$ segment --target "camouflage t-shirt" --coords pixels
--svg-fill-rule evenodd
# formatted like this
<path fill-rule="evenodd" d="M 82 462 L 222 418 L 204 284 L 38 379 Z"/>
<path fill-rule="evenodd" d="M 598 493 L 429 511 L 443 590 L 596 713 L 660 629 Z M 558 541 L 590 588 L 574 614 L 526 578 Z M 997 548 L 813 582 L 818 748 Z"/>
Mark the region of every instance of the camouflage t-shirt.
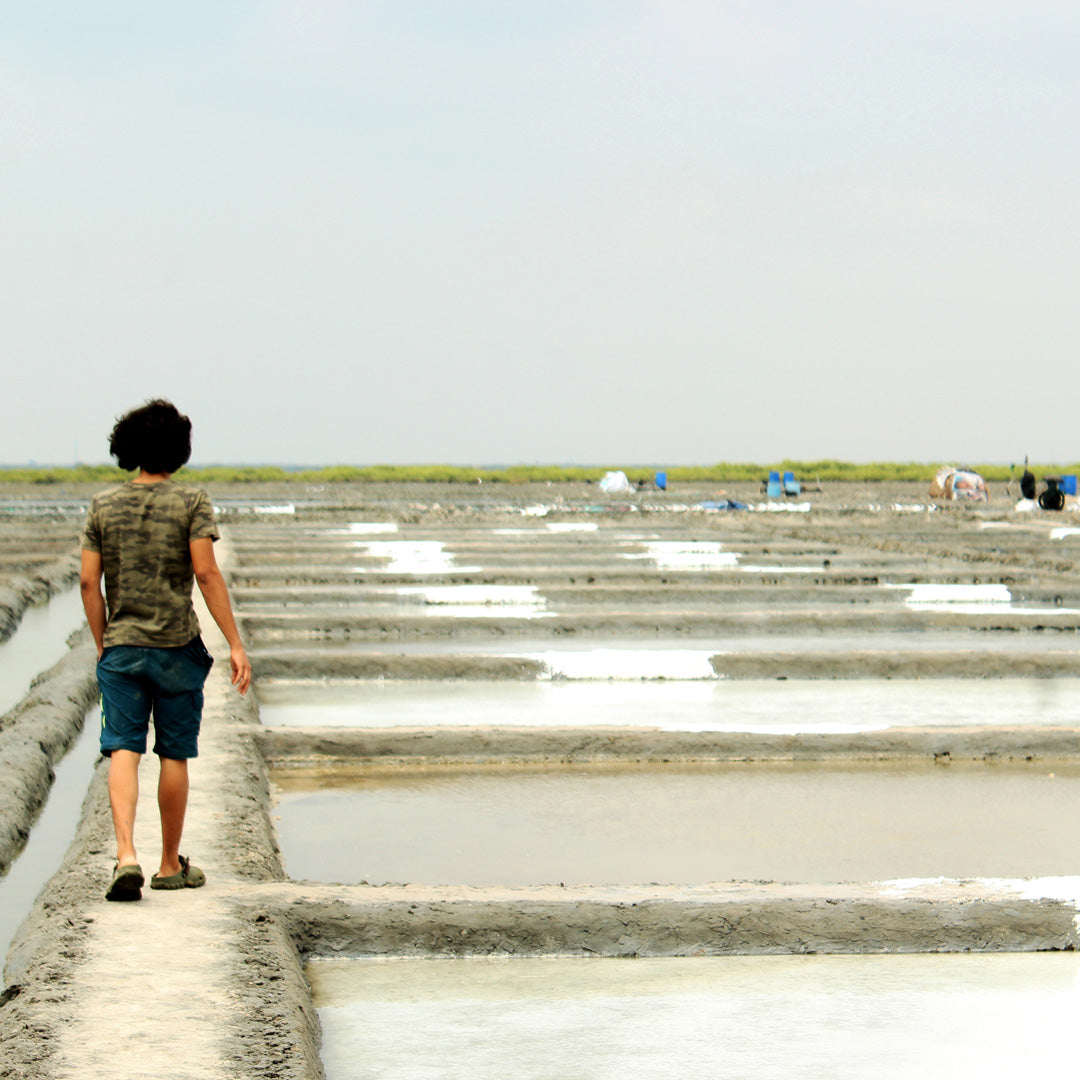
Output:
<path fill-rule="evenodd" d="M 81 540 L 82 548 L 102 554 L 108 615 L 104 644 L 173 647 L 186 644 L 200 632 L 192 602 L 193 574 L 189 545 L 192 540 L 219 537 L 209 496 L 202 490 L 165 481 L 149 484 L 130 482 L 94 496 Z"/>

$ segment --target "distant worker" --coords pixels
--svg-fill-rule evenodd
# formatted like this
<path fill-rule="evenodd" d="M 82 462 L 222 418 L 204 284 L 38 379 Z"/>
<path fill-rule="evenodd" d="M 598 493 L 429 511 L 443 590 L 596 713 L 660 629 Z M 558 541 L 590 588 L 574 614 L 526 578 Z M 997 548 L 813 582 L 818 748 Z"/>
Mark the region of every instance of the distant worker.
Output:
<path fill-rule="evenodd" d="M 1020 486 L 1021 494 L 1024 499 L 1033 501 L 1036 497 L 1036 479 L 1034 475 L 1028 467 L 1028 459 L 1025 455 L 1025 468 L 1020 481 Z"/>
<path fill-rule="evenodd" d="M 1038 502 L 1039 507 L 1045 510 L 1060 511 L 1064 509 L 1065 503 L 1065 495 L 1060 486 L 1061 478 L 1057 476 L 1049 476 L 1045 478 L 1048 487 L 1039 495 Z"/>
<path fill-rule="evenodd" d="M 197 582 L 210 613 L 229 643 L 232 682 L 242 695 L 248 691 L 252 673 L 231 608 L 226 583 L 214 556 L 213 543 L 219 536 L 210 499 L 203 490 L 174 483 L 170 477 L 188 461 L 191 451 L 191 422 L 169 402 L 157 398 L 119 418 L 110 435 L 110 452 L 123 470 L 140 470 L 133 480 L 94 496 L 83 533 L 80 584 L 86 617 L 98 651 L 97 673 L 102 706 L 101 754 L 110 758 L 108 788 L 117 846 L 116 861 L 106 900 L 139 901 L 144 880 L 133 839 L 139 788 L 138 767 L 146 749 L 151 714 L 155 736 L 153 751 L 160 759 L 158 798 L 162 837 L 161 866 L 150 882 L 151 889 L 170 890 L 202 887 L 206 874 L 179 853 L 189 790 L 188 760 L 196 756 L 203 703 L 203 687 L 213 661 L 202 641 L 192 601 L 193 582 Z"/>

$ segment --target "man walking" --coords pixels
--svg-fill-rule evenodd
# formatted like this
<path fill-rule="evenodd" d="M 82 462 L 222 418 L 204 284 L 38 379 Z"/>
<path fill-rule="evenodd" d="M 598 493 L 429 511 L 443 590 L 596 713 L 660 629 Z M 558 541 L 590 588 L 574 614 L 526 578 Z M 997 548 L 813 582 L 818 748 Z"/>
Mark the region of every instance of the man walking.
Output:
<path fill-rule="evenodd" d="M 179 852 L 189 789 L 188 760 L 196 756 L 205 680 L 213 661 L 202 642 L 192 602 L 193 583 L 197 582 L 207 607 L 229 644 L 232 682 L 243 695 L 251 683 L 251 669 L 232 612 L 226 583 L 214 557 L 213 544 L 219 535 L 209 497 L 200 489 L 174 483 L 171 478 L 191 457 L 191 421 L 166 400 L 155 399 L 119 418 L 111 433 L 110 452 L 123 470 L 139 472 L 133 480 L 94 496 L 83 534 L 80 586 L 86 616 L 98 650 L 97 674 L 102 698 L 101 753 L 110 758 L 108 789 L 117 844 L 116 863 L 106 900 L 140 900 L 144 879 L 133 840 L 138 792 L 138 767 L 146 751 L 150 717 L 154 723 L 154 752 L 160 759 L 158 798 L 162 837 L 161 863 L 149 887 L 164 890 L 200 887 L 206 875 Z"/>

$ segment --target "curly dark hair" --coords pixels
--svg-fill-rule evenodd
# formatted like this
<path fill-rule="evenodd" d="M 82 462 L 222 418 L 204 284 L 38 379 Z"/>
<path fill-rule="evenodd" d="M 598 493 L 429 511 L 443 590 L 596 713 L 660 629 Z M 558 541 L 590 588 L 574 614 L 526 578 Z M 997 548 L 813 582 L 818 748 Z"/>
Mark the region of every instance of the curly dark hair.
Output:
<path fill-rule="evenodd" d="M 163 399 L 154 399 L 120 417 L 112 430 L 110 438 L 110 453 L 115 457 L 120 468 L 126 471 L 142 469 L 151 474 L 174 473 L 189 460 L 191 452 L 191 420 L 180 413 L 172 403 Z"/>

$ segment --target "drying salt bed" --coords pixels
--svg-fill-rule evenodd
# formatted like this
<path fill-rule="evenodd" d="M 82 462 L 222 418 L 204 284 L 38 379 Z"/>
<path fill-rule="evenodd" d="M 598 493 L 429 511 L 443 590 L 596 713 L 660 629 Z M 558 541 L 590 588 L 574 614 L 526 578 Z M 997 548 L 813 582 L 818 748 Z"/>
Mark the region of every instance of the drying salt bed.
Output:
<path fill-rule="evenodd" d="M 812 1080 L 907 1080 L 918 1075 L 963 1080 L 1012 1080 L 1016 1077 L 1064 1078 L 1075 1076 L 1074 1020 L 1080 1005 L 1080 961 L 1075 954 L 999 955 L 974 956 L 752 957 L 621 959 L 421 959 L 317 960 L 306 965 L 323 1029 L 326 1080 L 418 1080 L 434 1076 L 449 1080 L 622 1080 L 645 1077 L 667 1080 L 789 1080 L 792 1076 Z"/>
<path fill-rule="evenodd" d="M 269 728 L 566 727 L 638 727 L 669 731 L 732 731 L 766 733 L 852 733 L 910 726 L 1073 727 L 1078 721 L 1077 690 L 1070 681 L 1055 679 L 961 680 L 729 680 L 645 681 L 637 680 L 576 680 L 516 682 L 358 681 L 260 680 L 258 691 L 262 724 Z"/>
<path fill-rule="evenodd" d="M 149 892 L 141 905 L 106 905 L 101 893 L 110 868 L 111 835 L 102 772 L 94 777 L 75 842 L 19 933 L 6 961 L 9 988 L 0 1004 L 0 1076 L 32 1080 L 88 1076 L 317 1077 L 318 1028 L 298 958 L 329 956 L 691 956 L 739 953 L 1050 950 L 1075 948 L 1080 881 L 1065 877 L 796 884 L 765 883 L 494 886 L 480 884 L 373 886 L 288 881 L 275 848 L 264 751 L 285 769 L 299 761 L 354 766 L 371 750 L 341 744 L 312 729 L 262 726 L 253 699 L 239 700 L 228 685 L 223 641 L 211 631 L 207 642 L 220 659 L 209 684 L 202 754 L 195 765 L 187 836 L 210 879 L 206 888 L 171 897 Z M 421 638 L 400 608 L 455 607 L 445 593 L 405 593 L 388 603 L 380 589 L 525 585 L 535 589 L 516 622 L 532 624 L 537 652 L 569 653 L 547 628 L 591 607 L 608 621 L 599 647 L 627 654 L 627 623 L 638 620 L 637 646 L 654 653 L 679 651 L 676 632 L 659 645 L 642 617 L 645 606 L 674 628 L 683 611 L 739 604 L 738 591 L 779 617 L 758 631 L 774 650 L 779 623 L 797 604 L 894 608 L 924 622 L 911 633 L 969 637 L 980 619 L 986 639 L 1025 641 L 1029 649 L 998 649 L 1005 686 L 1022 673 L 1015 656 L 1068 650 L 1080 546 L 1072 535 L 1051 536 L 1067 519 L 1013 514 L 1003 496 L 985 509 L 940 512 L 926 509 L 924 490 L 830 493 L 793 513 L 710 514 L 693 508 L 708 490 L 600 502 L 594 489 L 468 489 L 439 487 L 258 491 L 214 494 L 227 535 L 221 552 L 250 635 L 262 692 L 274 649 L 297 648 L 316 623 L 285 633 L 264 621 L 292 608 L 305 616 L 318 589 L 346 590 L 329 602 L 355 623 L 352 643 Z M 1051 799 L 1073 788 L 1078 761 L 1076 732 L 1027 726 L 949 734 L 949 746 L 967 745 L 970 758 L 939 771 L 964 783 L 979 772 L 1044 784 Z M 475 761 L 508 760 L 535 740 L 577 745 L 580 758 L 612 738 L 603 729 L 520 727 L 451 732 L 471 742 Z M 319 533 L 359 523 L 396 527 L 365 538 L 434 542 L 425 572 L 397 565 L 386 548 L 340 556 Z M 909 602 L 918 585 L 1007 586 L 1010 599 L 980 600 L 977 612 L 946 609 L 944 626 Z M 721 544 L 712 554 L 744 554 L 740 567 L 661 567 L 644 543 Z M 907 760 L 882 766 L 926 774 L 940 733 L 936 728 L 910 734 L 847 732 L 843 738 L 866 745 L 907 740 Z M 375 730 L 337 731 L 338 737 L 379 743 L 374 757 L 410 757 L 444 737 L 435 726 L 389 734 Z M 480 647 L 505 634 L 499 616 L 423 614 L 412 612 L 457 646 L 468 632 Z M 1059 956 L 1043 956 L 1022 1003 L 1061 991 Z M 894 1045 L 874 1015 L 861 1011 L 850 1026 L 886 1057 Z M 796 1018 L 779 1014 L 766 1047 L 808 1045 Z M 303 643 L 304 673 L 316 675 L 338 643 L 314 637 Z M 147 775 L 139 822 L 144 849 L 154 852 L 153 775 Z M 516 990 L 495 993 L 491 1024 L 514 1008 Z M 384 627 L 374 632 L 356 605 L 384 606 Z M 601 778 L 605 767 L 647 777 L 660 770 L 582 762 Z M 941 978 L 927 966 L 911 994 L 930 994 Z M 986 968 L 964 968 L 987 994 L 996 981 Z M 887 600 L 864 592 L 884 583 L 906 586 Z M 163 980 L 157 942 L 174 941 Z M 614 558 L 602 549 L 618 532 L 635 546 L 619 545 Z M 334 1068 L 334 1032 L 327 1012 L 327 1061 Z M 721 736 L 671 731 L 666 739 L 715 739 Z M 1064 644 L 1058 651 L 1031 644 L 1053 636 Z M 426 772 L 450 775 L 435 753 Z M 751 975 L 756 994 L 768 993 L 765 976 Z M 558 959 L 551 970 L 571 973 L 574 960 Z M 756 775 L 801 769 L 772 763 Z M 185 1034 L 183 1057 L 175 1053 L 178 1024 Z M 603 1017 L 586 1016 L 585 1025 L 603 1032 Z M 541 526 L 544 538 L 514 532 Z M 560 771 L 517 769 L 522 777 Z M 717 592 L 695 600 L 698 586 Z"/>
<path fill-rule="evenodd" d="M 318 881 L 513 886 L 568 884 L 704 883 L 737 880 L 828 882 L 915 878 L 1023 878 L 1080 873 L 1073 837 L 1080 814 L 1080 763 L 914 765 L 816 762 L 771 764 L 601 764 L 561 766 L 364 767 L 352 773 L 341 765 L 327 772 L 276 771 L 278 833 L 286 868 L 293 878 Z"/>
<path fill-rule="evenodd" d="M 648 650 L 614 638 L 603 643 L 576 641 L 545 648 L 542 643 L 519 643 L 516 649 L 472 641 L 379 644 L 362 642 L 320 648 L 312 643 L 295 643 L 289 648 L 260 649 L 257 654 L 262 676 L 276 681 L 365 679 L 370 680 L 562 680 L 682 681 L 726 679 L 972 679 L 1080 677 L 1080 652 L 1059 639 L 1042 636 L 958 635 L 947 637 L 924 634 L 905 638 L 886 635 L 859 638 L 824 635 L 819 639 L 786 637 L 775 640 L 732 638 L 708 648 L 688 649 L 672 642 L 654 641 Z"/>
<path fill-rule="evenodd" d="M 233 585 L 263 678 L 690 679 L 998 676 L 1010 678 L 1080 674 L 1080 654 L 1075 646 L 1080 607 L 1072 560 L 1043 520 L 989 521 L 979 513 L 813 513 L 788 516 L 739 514 L 707 519 L 686 510 L 648 508 L 647 527 L 628 528 L 635 514 L 624 507 L 605 513 L 568 503 L 539 510 L 580 519 L 500 526 L 491 510 L 445 516 L 419 512 L 401 520 L 238 524 Z"/>
<path fill-rule="evenodd" d="M 1077 808 L 1055 802 L 1077 780 L 1076 761 L 1018 765 L 895 763 L 716 765 L 454 766 L 437 757 L 410 769 L 410 739 L 438 755 L 437 728 L 470 729 L 472 754 L 528 752 L 529 731 L 509 745 L 508 728 L 844 733 L 857 754 L 859 732 L 901 727 L 1063 728 L 1057 746 L 1077 750 L 1072 680 L 1019 678 L 1025 667 L 996 657 L 1053 655 L 1058 673 L 1076 668 L 1073 643 L 1043 629 L 1076 630 L 1078 596 L 1069 567 L 1024 525 L 1005 536 L 959 515 L 940 526 L 924 512 L 908 553 L 903 538 L 861 518 L 848 545 L 849 521 L 777 526 L 789 539 L 760 544 L 605 534 L 605 522 L 561 550 L 536 528 L 493 530 L 483 544 L 442 524 L 424 538 L 426 558 L 409 566 L 409 540 L 366 551 L 380 556 L 341 574 L 324 539 L 273 566 L 253 544 L 236 576 L 264 668 L 282 673 L 259 682 L 264 724 L 287 735 L 262 744 L 287 767 L 277 771 L 279 832 L 289 873 L 314 880 L 415 882 L 402 895 L 451 902 L 456 882 L 476 901 L 508 902 L 506 888 L 569 891 L 567 905 L 594 903 L 595 882 L 625 883 L 625 903 L 660 902 L 640 881 L 862 880 L 855 893 L 875 896 L 872 880 L 909 875 L 1016 877 L 1071 873 L 1069 828 Z M 571 960 L 524 961 L 524 993 L 505 963 L 478 994 L 469 967 L 433 960 L 454 987 L 426 1002 L 429 966 L 387 961 L 387 982 L 357 992 L 358 1004 L 336 1013 L 320 963 L 309 967 L 324 1024 L 328 1077 L 422 1074 L 434 1061 L 446 1075 L 627 1075 L 644 1053 L 654 1075 L 714 1075 L 807 1075 L 798 1018 L 821 1022 L 788 993 L 788 1011 L 762 1017 L 761 998 L 786 994 L 768 987 L 763 968 L 744 969 L 755 997 L 753 1037 L 726 1058 L 716 1050 L 735 1038 L 691 1040 L 683 1033 L 652 1026 L 655 1001 L 630 972 L 582 989 Z M 917 674 L 996 674 L 1002 680 L 763 681 L 752 673 L 761 656 L 790 653 L 832 653 L 838 663 L 795 672 L 831 676 L 866 648 L 913 654 Z M 498 656 L 535 662 L 529 683 L 430 681 L 435 670 L 401 664 L 395 678 L 350 680 L 364 657 Z M 911 1033 L 867 1009 L 850 1011 L 851 1029 L 862 1053 L 836 1053 L 832 1034 L 821 1040 L 821 1075 L 867 1075 L 886 1057 L 906 1076 L 918 1060 L 890 1057 Z M 681 1013 L 700 1005 L 710 1036 L 731 1008 L 717 971 L 677 964 L 667 988 Z M 695 612 L 725 609 L 777 616 L 767 626 L 687 649 Z M 894 996 L 925 1038 L 925 1012 L 941 1020 L 937 970 L 924 965 Z M 1048 966 L 1032 968 L 1028 1005 L 1040 1017 L 1048 984 L 1074 1001 L 1075 965 L 1058 982 Z M 652 1045 L 603 1038 L 612 993 L 626 1004 L 617 1029 L 656 1031 Z M 993 976 L 968 967 L 971 1005 L 953 1012 L 953 1024 L 984 1011 Z M 718 681 L 713 655 L 747 654 L 746 682 Z M 875 958 L 859 969 L 843 1008 L 885 977 Z M 952 1033 L 922 1043 L 935 1065 L 948 1058 Z M 835 984 L 836 971 L 811 963 L 803 978 Z M 321 753 L 333 764 L 322 788 L 309 769 Z M 594 612 L 611 625 L 590 637 L 586 618 Z M 527 539 L 531 547 L 494 546 L 495 535 Z M 369 730 L 372 738 L 358 750 L 347 729 Z M 984 924 L 1002 929 L 1010 919 L 997 907 Z M 864 923 L 849 939 L 845 948 L 867 945 Z M 579 1043 L 567 1039 L 567 1022 L 590 1035 Z M 450 925 L 423 935 L 428 945 L 453 931 Z M 666 612 L 679 632 L 660 641 Z M 944 881 L 945 895 L 963 896 L 965 885 Z M 307 755 L 302 767 L 289 769 L 288 754 Z M 357 977 L 364 984 L 374 969 L 360 962 Z M 656 937 L 644 931 L 639 948 L 655 947 Z M 525 1011 L 531 1020 L 524 1032 L 513 1025 Z M 448 1026 L 462 1042 L 440 1042 Z M 427 1046 L 409 1042 L 418 1025 Z M 761 1041 L 762 1022 L 779 1034 Z M 792 1048 L 771 1057 L 762 1045 Z"/>

